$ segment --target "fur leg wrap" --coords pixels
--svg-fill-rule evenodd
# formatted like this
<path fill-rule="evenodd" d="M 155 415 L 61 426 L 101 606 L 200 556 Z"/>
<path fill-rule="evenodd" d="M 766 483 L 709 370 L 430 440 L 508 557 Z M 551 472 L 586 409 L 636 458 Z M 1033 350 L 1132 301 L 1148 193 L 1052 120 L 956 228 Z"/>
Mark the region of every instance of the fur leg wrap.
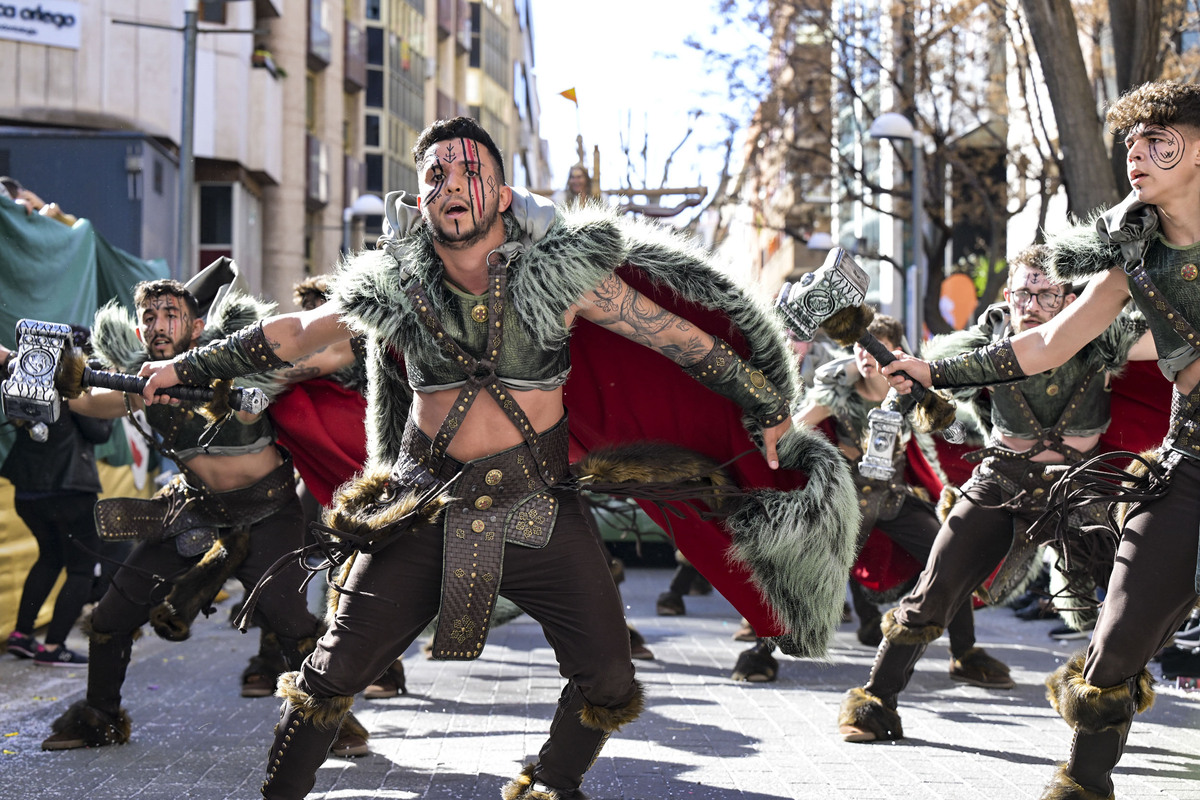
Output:
<path fill-rule="evenodd" d="M 354 701 L 354 697 L 337 697 L 321 698 L 315 697 L 296 686 L 299 672 L 288 672 L 280 676 L 276 692 L 276 696 L 290 703 L 299 719 L 322 729 L 336 728 L 348 714 Z"/>
<path fill-rule="evenodd" d="M 128 743 L 131 732 L 131 720 L 123 708 L 114 716 L 91 705 L 85 700 L 80 700 L 70 706 L 65 713 L 52 723 L 51 729 L 53 734 L 68 737 L 79 737 L 87 747 L 95 747 Z"/>
<path fill-rule="evenodd" d="M 225 532 L 200 560 L 177 580 L 165 600 L 150 610 L 149 622 L 159 636 L 170 641 L 181 641 L 189 638 L 191 623 L 201 611 L 207 609 L 222 586 L 236 571 L 248 556 L 250 547 L 248 530 L 233 530 Z"/>
<path fill-rule="evenodd" d="M 1090 684 L 1083 677 L 1084 654 L 1078 652 L 1046 679 L 1047 697 L 1051 705 L 1069 725 L 1085 733 L 1096 733 L 1107 729 L 1126 726 L 1135 714 L 1148 710 L 1154 703 L 1153 678 L 1146 669 L 1127 681 L 1112 687 L 1102 688 Z"/>
<path fill-rule="evenodd" d="M 853 688 L 847 693 L 839 709 L 838 726 L 851 726 L 872 733 L 877 740 L 895 740 L 904 738 L 900 716 L 896 710 L 888 707 L 881 699 L 860 688 Z"/>
<path fill-rule="evenodd" d="M 534 787 L 537 764 L 529 764 L 524 767 L 519 775 L 507 784 L 502 790 L 502 800 L 587 800 L 587 796 L 577 789 L 565 792 L 560 790 L 547 788 L 539 789 Z"/>
<path fill-rule="evenodd" d="M 1066 765 L 1062 765 L 1057 769 L 1053 778 L 1043 791 L 1040 800 L 1114 800 L 1114 794 L 1103 795 L 1085 788 L 1072 779 L 1067 772 Z"/>
<path fill-rule="evenodd" d="M 898 645 L 924 645 L 934 641 L 942 635 L 944 627 L 935 625 L 929 625 L 917 628 L 907 626 L 895 619 L 896 608 L 887 611 L 883 616 L 881 624 L 883 635 L 887 640 Z"/>
<path fill-rule="evenodd" d="M 644 709 L 644 690 L 641 683 L 635 681 L 636 692 L 632 698 L 621 706 L 610 708 L 595 706 L 584 700 L 580 715 L 580 721 L 584 726 L 607 733 L 612 733 L 639 717 Z"/>

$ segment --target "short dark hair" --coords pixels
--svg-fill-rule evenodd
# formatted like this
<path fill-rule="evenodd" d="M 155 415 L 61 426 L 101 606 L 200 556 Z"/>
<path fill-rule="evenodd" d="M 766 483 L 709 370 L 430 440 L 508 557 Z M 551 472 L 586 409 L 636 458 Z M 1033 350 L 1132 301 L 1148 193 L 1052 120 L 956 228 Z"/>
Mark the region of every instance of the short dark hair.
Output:
<path fill-rule="evenodd" d="M 23 188 L 19 181 L 9 176 L 0 176 L 0 183 L 12 198 L 16 199 L 17 195 Z"/>
<path fill-rule="evenodd" d="M 134 289 L 134 299 L 135 307 L 139 309 L 143 308 L 149 300 L 163 296 L 173 296 L 183 300 L 193 318 L 200 319 L 199 305 L 194 295 L 181 282 L 171 279 L 161 279 L 153 281 L 144 281 L 137 284 Z"/>
<path fill-rule="evenodd" d="M 904 349 L 904 332 L 903 327 L 897 319 L 887 314 L 876 313 L 868 326 L 867 331 L 878 339 L 887 339 L 894 347 Z"/>
<path fill-rule="evenodd" d="M 1140 124 L 1171 125 L 1184 125 L 1200 131 L 1200 85 L 1193 83 L 1183 83 L 1172 81 L 1158 81 L 1145 83 L 1128 91 L 1111 104 L 1107 112 L 1106 121 L 1113 135 L 1124 136 Z"/>
<path fill-rule="evenodd" d="M 496 162 L 499 172 L 501 185 L 506 183 L 504 161 L 500 151 L 489 134 L 474 118 L 460 116 L 449 120 L 438 120 L 422 131 L 412 149 L 415 165 L 419 167 L 425 152 L 434 144 L 456 138 L 467 138 L 484 145 Z"/>
<path fill-rule="evenodd" d="M 294 285 L 294 299 L 297 305 L 306 310 L 310 310 L 329 300 L 330 292 L 327 276 L 323 275 L 317 275 L 308 277 Z"/>

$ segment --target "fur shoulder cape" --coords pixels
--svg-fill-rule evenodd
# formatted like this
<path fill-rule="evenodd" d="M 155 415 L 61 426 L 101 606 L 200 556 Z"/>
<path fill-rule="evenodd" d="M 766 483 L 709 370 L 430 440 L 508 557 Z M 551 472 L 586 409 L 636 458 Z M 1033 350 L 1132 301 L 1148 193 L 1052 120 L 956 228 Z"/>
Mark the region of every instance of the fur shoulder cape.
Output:
<path fill-rule="evenodd" d="M 509 299 L 537 344 L 554 348 L 571 339 L 573 372 L 564 390 L 570 407 L 573 461 L 603 450 L 630 460 L 630 444 L 663 441 L 686 447 L 728 467 L 732 479 L 755 498 L 721 521 L 668 518 L 642 502 L 684 554 L 753 625 L 760 636 L 774 637 L 785 652 L 808 657 L 824 655 L 831 632 L 839 622 L 845 583 L 855 556 L 860 515 L 853 480 L 837 449 L 818 432 L 793 428 L 779 441 L 780 470 L 770 470 L 754 446 L 761 432 L 732 402 L 705 389 L 654 352 L 582 320 L 569 332 L 562 321 L 568 308 L 615 271 L 635 289 L 702 328 L 725 339 L 764 372 L 791 403 L 801 394 L 797 365 L 776 314 L 715 269 L 708 254 L 673 231 L 652 222 L 622 218 L 609 208 L 589 206 L 576 210 L 558 210 L 551 226 L 534 240 L 507 211 L 503 216 L 508 242 L 523 242 L 524 251 L 509 271 Z M 419 279 L 435 307 L 446 301 L 441 265 L 424 224 L 383 241 L 381 250 L 357 254 L 338 269 L 331 293 L 349 326 L 368 337 L 368 467 L 389 467 L 399 450 L 406 415 L 398 397 L 407 379 L 394 353 L 416 358 L 443 359 L 407 300 L 405 281 Z"/>
<path fill-rule="evenodd" d="M 656 223 L 621 218 L 614 209 L 588 204 L 580 209 L 558 209 L 554 223 L 543 237 L 532 242 L 510 214 L 503 214 L 508 242 L 522 242 L 525 250 L 510 270 L 508 301 L 524 322 L 535 344 L 547 350 L 564 345 L 571 334 L 563 322 L 568 308 L 621 266 L 630 266 L 649 281 L 684 302 L 725 313 L 745 340 L 745 349 L 790 404 L 796 402 L 802 392 L 797 363 L 787 346 L 783 326 L 777 317 L 714 267 L 708 254 L 676 232 Z M 378 250 L 360 253 L 341 265 L 331 287 L 332 301 L 338 304 L 348 325 L 368 337 L 368 399 L 374 410 L 368 422 L 369 465 L 390 465 L 397 457 L 404 417 L 388 398 L 401 391 L 407 379 L 387 352 L 404 353 L 428 362 L 448 359 L 420 321 L 405 292 L 409 280 L 419 280 L 436 310 L 443 312 L 451 294 L 442 281 L 443 269 L 426 226 L 422 225 Z"/>
<path fill-rule="evenodd" d="M 95 354 L 108 369 L 134 375 L 148 358 L 146 347 L 138 336 L 138 323 L 132 312 L 113 300 L 98 309 L 94 318 L 91 342 Z M 200 347 L 223 338 L 272 314 L 277 305 L 241 292 L 230 292 L 223 301 L 212 309 L 197 343 Z M 287 387 L 270 378 L 270 373 L 238 378 L 235 383 L 240 386 L 261 388 L 271 398 Z"/>

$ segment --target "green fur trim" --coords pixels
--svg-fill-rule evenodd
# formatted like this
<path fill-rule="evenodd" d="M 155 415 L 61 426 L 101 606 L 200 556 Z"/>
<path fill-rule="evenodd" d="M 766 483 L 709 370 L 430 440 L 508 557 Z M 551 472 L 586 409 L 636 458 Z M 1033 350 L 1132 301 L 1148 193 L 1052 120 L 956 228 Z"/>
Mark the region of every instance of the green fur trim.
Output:
<path fill-rule="evenodd" d="M 789 632 L 775 640 L 784 653 L 799 657 L 824 658 L 829 638 L 840 622 L 846 576 L 857 555 L 857 539 L 861 516 L 853 481 L 839 451 L 822 435 L 806 428 L 791 428 L 777 444 L 781 467 L 805 472 L 809 476 L 805 488 L 788 492 L 764 489 L 751 492 L 758 502 L 742 504 L 725 522 L 734 539 L 730 555 L 750 567 L 753 581 Z"/>
<path fill-rule="evenodd" d="M 562 211 L 544 238 L 530 244 L 510 269 L 508 300 L 538 346 L 549 349 L 561 346 L 570 335 L 563 321 L 568 308 L 624 263 L 640 271 L 656 286 L 665 287 L 685 301 L 724 312 L 747 341 L 754 361 L 789 404 L 801 393 L 798 368 L 778 316 L 714 267 L 711 256 L 675 230 L 652 222 L 621 217 L 612 209 L 589 205 L 581 209 Z M 436 311 L 446 308 L 451 294 L 442 281 L 443 269 L 424 224 L 405 238 L 388 243 L 387 248 L 360 253 L 341 265 L 331 287 L 333 300 L 352 329 L 367 334 L 368 464 L 391 465 L 397 456 L 407 409 L 407 378 L 392 354 L 407 353 L 426 362 L 439 363 L 447 358 L 418 318 L 404 291 L 407 280 L 419 279 Z M 519 241 L 525 234 L 507 213 L 503 215 L 508 241 Z"/>
<path fill-rule="evenodd" d="M 1046 274 L 1056 283 L 1075 283 L 1086 280 L 1095 275 L 1117 266 L 1123 266 L 1124 261 L 1118 244 L 1102 242 L 1096 228 L 1098 213 L 1090 216 L 1086 221 L 1058 231 L 1047 236 L 1048 253 L 1046 263 Z"/>

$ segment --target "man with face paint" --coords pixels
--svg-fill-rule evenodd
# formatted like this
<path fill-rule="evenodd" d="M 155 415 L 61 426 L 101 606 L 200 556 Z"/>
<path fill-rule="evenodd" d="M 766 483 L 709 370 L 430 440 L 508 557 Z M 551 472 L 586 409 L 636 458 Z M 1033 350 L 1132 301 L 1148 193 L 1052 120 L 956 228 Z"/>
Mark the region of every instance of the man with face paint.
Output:
<path fill-rule="evenodd" d="M 760 439 L 771 472 L 795 441 L 821 449 L 823 466 L 837 460 L 817 434 L 789 429 L 788 401 L 797 383 L 779 321 L 726 286 L 701 256 L 664 233 L 631 228 L 602 208 L 558 209 L 505 185 L 502 158 L 490 135 L 468 117 L 428 127 L 413 148 L 419 183 L 419 214 L 402 192 L 388 195 L 386 231 L 377 250 L 359 254 L 335 276 L 330 303 L 314 311 L 270 318 L 252 332 L 143 369 L 148 399 L 158 387 L 270 369 L 359 332 L 368 341 L 368 464 L 362 477 L 340 490 L 329 523 L 361 543 L 339 575 L 340 596 L 330 629 L 300 671 L 281 678 L 282 711 L 262 792 L 268 799 L 305 797 L 352 697 L 394 660 L 437 615 L 432 658 L 473 660 L 484 646 L 495 600 L 501 593 L 542 625 L 566 682 L 546 742 L 533 762 L 502 790 L 506 800 L 582 800 L 581 782 L 608 737 L 642 711 L 643 697 L 630 660 L 630 640 L 605 550 L 586 524 L 567 462 L 568 437 L 563 388 L 571 368 L 571 325 L 582 320 L 641 344 L 667 357 L 697 381 L 736 403 Z M 743 325 L 751 353 L 769 355 L 771 366 L 755 367 L 720 339 L 661 307 L 614 272 L 629 263 L 655 266 L 660 281 L 686 276 L 681 292 L 711 292 L 708 307 L 727 300 L 758 322 L 758 329 Z M 837 624 L 841 586 L 835 585 L 819 616 Z M 823 483 L 825 496 L 844 497 L 852 516 L 852 487 Z M 853 530 L 837 524 L 850 564 Z M 397 400 L 407 383 L 414 391 L 410 412 Z M 678 370 L 661 359 L 660 370 Z"/>
<path fill-rule="evenodd" d="M 1046 800 L 1112 798 L 1115 792 L 1111 774 L 1122 754 L 1134 714 L 1153 704 L 1153 679 L 1145 665 L 1182 624 L 1197 601 L 1200 572 L 1197 566 L 1200 478 L 1200 336 L 1200 293 L 1196 289 L 1200 260 L 1200 84 L 1156 82 L 1137 87 L 1116 100 L 1106 115 L 1109 128 L 1125 138 L 1131 195 L 1093 222 L 1051 238 L 1048 268 L 1056 281 L 1092 278 L 1085 293 L 1069 310 L 1046 323 L 951 360 L 926 362 L 905 358 L 884 370 L 900 391 L 912 383 L 893 374 L 902 369 L 926 386 L 955 387 L 1001 383 L 1058 367 L 1107 328 L 1131 299 L 1147 319 L 1162 370 L 1175 387 L 1170 426 L 1148 475 L 1134 485 L 1138 500 L 1123 517 L 1115 565 L 1088 649 L 1074 656 L 1047 680 L 1049 700 L 1075 731 L 1070 756 L 1044 792 Z M 1113 500 L 1129 497 L 1113 490 Z"/>
<path fill-rule="evenodd" d="M 170 640 L 187 639 L 194 616 L 208 607 L 227 578 L 236 576 L 249 591 L 275 561 L 302 543 L 303 527 L 290 455 L 275 445 L 273 428 L 265 416 L 242 412 L 213 426 L 192 407 L 175 404 L 145 406 L 146 418 L 161 441 L 160 449 L 177 463 L 181 471 L 159 495 L 163 510 L 157 518 L 147 511 L 139 542 L 84 625 L 89 639 L 88 694 L 55 721 L 42 749 L 58 750 L 126 743 L 130 736 L 130 717 L 121 706 L 121 693 L 136 631 L 148 621 L 159 635 Z M 164 280 L 138 284 L 133 295 L 138 318 L 135 340 L 128 315 L 110 304 L 97 314 L 93 345 L 100 358 L 131 373 L 147 360 L 171 358 L 220 333 L 262 316 L 271 307 L 240 293 L 232 293 L 210 317 L 211 329 L 207 331 L 194 295 L 178 281 Z M 307 609 L 305 595 L 296 590 L 304 573 L 294 564 L 263 590 L 256 607 L 256 621 L 277 636 L 285 663 L 296 669 L 312 647 L 319 632 L 317 620 Z M 141 396 L 95 388 L 70 402 L 73 412 L 110 420 L 144 406 Z M 365 730 L 351 721 L 339 746 L 344 756 L 366 753 Z"/>

